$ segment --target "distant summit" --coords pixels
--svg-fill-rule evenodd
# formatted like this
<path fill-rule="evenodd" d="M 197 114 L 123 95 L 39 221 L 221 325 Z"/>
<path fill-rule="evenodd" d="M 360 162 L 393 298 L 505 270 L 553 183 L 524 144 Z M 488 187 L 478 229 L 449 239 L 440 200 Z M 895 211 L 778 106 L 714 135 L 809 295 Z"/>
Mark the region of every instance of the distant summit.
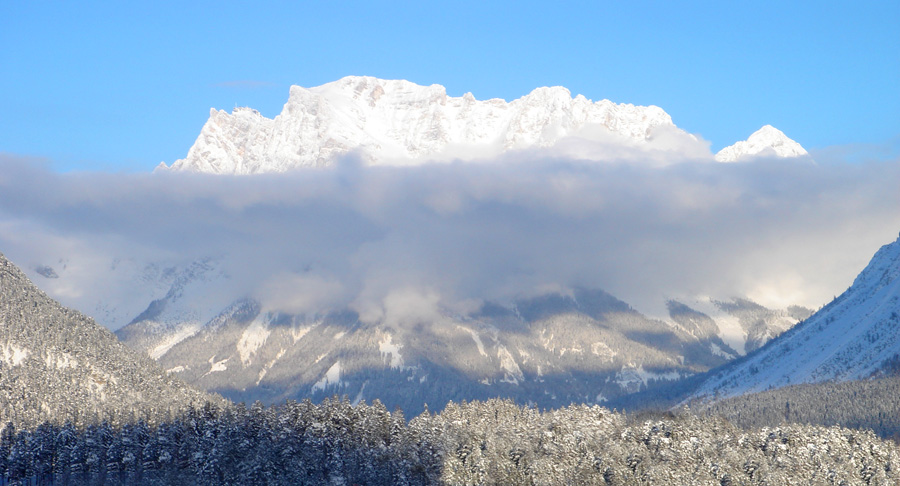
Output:
<path fill-rule="evenodd" d="M 328 167 L 340 157 L 351 153 L 370 165 L 413 165 L 442 160 L 473 160 L 489 158 L 511 150 L 551 147 L 568 138 L 589 140 L 608 147 L 655 148 L 670 152 L 672 147 L 653 146 L 656 139 L 669 140 L 673 132 L 697 142 L 697 138 L 675 126 L 670 116 L 660 107 L 615 103 L 606 99 L 594 102 L 563 87 L 541 87 L 518 99 L 508 102 L 501 99 L 478 100 L 469 92 L 458 98 L 449 96 L 441 85 L 422 86 L 403 80 L 386 80 L 364 76 L 350 76 L 311 89 L 292 85 L 289 98 L 281 113 L 273 119 L 265 118 L 255 108 L 239 107 L 230 112 L 211 109 L 209 119 L 185 158 L 175 161 L 170 167 L 161 162 L 156 169 L 224 174 L 246 174 L 282 172 L 300 168 Z M 801 146 L 773 127 L 766 125 L 747 140 L 724 149 L 715 156 L 716 161 L 729 162 L 748 156 L 773 154 L 784 158 L 807 154 Z M 702 152 L 686 156 L 706 158 Z"/>
<path fill-rule="evenodd" d="M 745 141 L 740 141 L 730 146 L 724 148 L 716 154 L 715 159 L 720 162 L 734 162 L 747 157 L 760 156 L 775 156 L 787 158 L 807 155 L 808 153 L 801 145 L 788 137 L 781 131 L 770 125 L 765 125 L 754 133 Z"/>
<path fill-rule="evenodd" d="M 580 95 L 573 97 L 564 87 L 542 87 L 519 99 L 509 102 L 500 99 L 478 100 L 469 92 L 459 98 L 449 96 L 441 85 L 422 86 L 406 81 L 351 76 L 315 88 L 291 87 L 290 96 L 281 113 L 273 119 L 268 119 L 252 108 L 237 108 L 231 114 L 213 109 L 198 138 L 186 157 L 171 164 L 174 170 L 230 174 L 281 172 L 297 168 L 330 166 L 339 155 L 355 152 L 371 164 L 416 164 L 430 158 L 488 157 L 512 149 L 551 146 L 563 137 L 578 134 L 580 130 L 601 128 L 624 141 L 646 142 L 656 126 L 674 126 L 669 115 L 659 107 L 615 103 L 608 100 L 593 102 Z"/>

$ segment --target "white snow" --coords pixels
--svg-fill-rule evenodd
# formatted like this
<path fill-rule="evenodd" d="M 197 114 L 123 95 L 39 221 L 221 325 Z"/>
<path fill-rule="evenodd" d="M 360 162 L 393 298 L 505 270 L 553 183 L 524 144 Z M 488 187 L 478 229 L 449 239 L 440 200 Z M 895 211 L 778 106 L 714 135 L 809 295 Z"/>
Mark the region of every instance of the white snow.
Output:
<path fill-rule="evenodd" d="M 468 332 L 471 336 L 477 347 L 481 355 L 486 357 L 488 356 L 486 352 L 482 341 L 478 333 L 471 329 L 464 326 L 458 325 L 458 328 Z"/>
<path fill-rule="evenodd" d="M 209 359 L 210 366 L 210 370 L 206 372 L 203 376 L 205 376 L 215 372 L 226 371 L 227 369 L 226 362 L 231 358 L 226 358 L 220 361 L 215 362 L 215 355 Z"/>
<path fill-rule="evenodd" d="M 740 141 L 730 146 L 724 148 L 716 154 L 715 159 L 720 162 L 733 162 L 756 156 L 774 156 L 788 158 L 801 156 L 809 154 L 800 144 L 789 138 L 781 131 L 768 124 L 752 134 L 746 141 Z"/>
<path fill-rule="evenodd" d="M 158 345 L 148 351 L 149 356 L 154 360 L 158 360 L 164 355 L 173 347 L 185 339 L 194 335 L 202 328 L 202 323 L 198 321 L 189 321 L 180 326 L 173 332 L 165 335 Z"/>
<path fill-rule="evenodd" d="M 338 386 L 342 384 L 340 379 L 341 375 L 341 366 L 340 361 L 337 361 L 328 369 L 322 379 L 313 385 L 312 390 L 313 392 L 317 390 L 325 390 L 329 386 Z"/>
<path fill-rule="evenodd" d="M 727 359 L 731 359 L 735 357 L 721 349 L 718 345 L 714 343 L 710 343 L 710 350 L 714 355 L 722 357 Z"/>
<path fill-rule="evenodd" d="M 518 385 L 520 381 L 524 381 L 524 377 L 523 373 L 511 354 L 506 347 L 502 345 L 498 347 L 498 356 L 500 360 L 501 369 L 505 370 L 505 375 L 502 381 Z"/>
<path fill-rule="evenodd" d="M 546 337 L 546 329 L 542 329 L 539 338 L 542 345 L 546 350 L 553 352 L 555 351 L 555 347 L 552 342 L 554 338 L 554 334 L 552 332 L 549 337 Z"/>
<path fill-rule="evenodd" d="M 319 323 L 318 322 L 310 326 L 306 326 L 295 329 L 291 329 L 291 333 L 294 344 L 295 343 L 304 337 L 312 328 L 316 327 Z"/>
<path fill-rule="evenodd" d="M 640 384 L 646 384 L 650 379 L 661 380 L 668 380 L 670 381 L 677 380 L 682 376 L 676 371 L 671 371 L 664 373 L 656 373 L 645 370 L 641 364 L 636 366 L 632 364 L 627 367 L 623 367 L 616 375 L 615 380 L 617 384 L 624 389 L 629 390 Z"/>
<path fill-rule="evenodd" d="M 560 87 L 537 88 L 527 95 L 511 102 L 498 99 L 478 101 L 469 93 L 461 97 L 449 97 L 442 85 L 420 86 L 407 81 L 350 76 L 315 88 L 291 87 L 289 98 L 281 113 L 271 120 L 251 109 L 238 107 L 231 114 L 214 109 L 186 158 L 174 162 L 172 170 L 240 174 L 283 171 L 303 167 L 324 167 L 332 164 L 338 156 L 355 150 L 372 164 L 410 165 L 433 160 L 474 159 L 492 156 L 506 150 L 549 146 L 568 136 L 586 137 L 593 130 L 619 137 L 623 143 L 643 142 L 649 139 L 655 127 L 674 126 L 668 114 L 658 107 L 614 103 L 607 100 L 593 102 L 580 95 L 573 98 L 567 89 Z"/>
<path fill-rule="evenodd" d="M 568 353 L 577 354 L 583 354 L 584 350 L 579 347 L 571 347 L 567 348 L 561 348 L 560 351 L 560 357 L 561 357 Z"/>
<path fill-rule="evenodd" d="M 261 369 L 257 377 L 256 386 L 258 386 L 266 375 L 268 371 L 274 366 L 276 362 L 282 358 L 286 354 L 286 349 L 282 348 L 276 355 L 276 357 L 264 366 Z"/>
<path fill-rule="evenodd" d="M 403 368 L 403 359 L 399 351 L 402 345 L 393 343 L 391 334 L 387 333 L 385 335 L 379 343 L 379 350 L 383 359 L 390 355 L 390 367 L 393 369 Z"/>
<path fill-rule="evenodd" d="M 251 356 L 264 344 L 271 332 L 268 327 L 269 320 L 267 316 L 258 315 L 243 332 L 241 337 L 237 345 L 237 349 L 243 366 L 245 367 L 251 364 Z"/>
<path fill-rule="evenodd" d="M 896 332 L 900 319 L 900 246 L 899 239 L 893 243 L 883 246 L 854 281 L 852 286 L 836 300 L 750 358 L 724 372 L 714 375 L 704 383 L 696 395 L 709 397 L 718 394 L 720 398 L 794 384 L 819 382 L 831 380 L 840 381 L 865 378 L 878 371 L 884 361 L 900 352 L 900 333 Z"/>
<path fill-rule="evenodd" d="M 30 353 L 26 348 L 17 346 L 10 342 L 0 348 L 0 360 L 11 366 L 20 366 Z"/>
<path fill-rule="evenodd" d="M 618 353 L 614 350 L 609 347 L 606 343 L 602 342 L 595 342 L 591 344 L 591 352 L 595 355 L 608 359 L 610 361 L 612 361 Z"/>
<path fill-rule="evenodd" d="M 368 383 L 369 382 L 364 382 L 361 387 L 358 393 L 354 399 L 351 403 L 353 406 L 357 406 L 364 398 L 364 392 L 365 388 Z"/>
<path fill-rule="evenodd" d="M 334 335 L 333 339 L 336 340 L 338 340 L 344 337 L 346 333 L 345 331 L 341 331 Z"/>
<path fill-rule="evenodd" d="M 47 351 L 44 358 L 45 364 L 48 368 L 54 367 L 58 369 L 76 368 L 79 363 L 71 354 L 64 352 L 60 353 Z"/>

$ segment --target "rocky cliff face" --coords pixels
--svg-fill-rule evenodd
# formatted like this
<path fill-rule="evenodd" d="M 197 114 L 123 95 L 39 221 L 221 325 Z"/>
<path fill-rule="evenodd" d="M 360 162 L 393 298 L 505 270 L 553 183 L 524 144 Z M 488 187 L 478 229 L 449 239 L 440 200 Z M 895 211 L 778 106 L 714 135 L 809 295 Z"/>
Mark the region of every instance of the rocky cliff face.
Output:
<path fill-rule="evenodd" d="M 676 132 L 697 142 L 695 137 L 677 128 L 668 114 L 658 106 L 638 106 L 602 100 L 594 102 L 581 95 L 574 96 L 564 87 L 541 87 L 518 99 L 508 102 L 501 99 L 477 100 L 470 92 L 458 98 L 449 96 L 441 85 L 422 86 L 403 80 L 386 80 L 362 76 L 350 76 L 312 89 L 292 85 L 289 98 L 281 113 L 271 120 L 252 108 L 237 108 L 231 113 L 214 109 L 186 157 L 175 162 L 169 167 L 162 163 L 158 169 L 225 174 L 245 174 L 281 172 L 299 168 L 332 166 L 339 157 L 351 153 L 371 165 L 412 165 L 439 160 L 468 160 L 489 158 L 510 150 L 552 146 L 570 137 L 602 141 L 613 146 L 646 146 L 658 130 Z M 794 157 L 807 154 L 801 146 L 773 127 L 766 125 L 747 140 L 723 149 L 714 157 L 721 162 L 732 162 L 742 158 L 763 155 Z"/>
<path fill-rule="evenodd" d="M 187 157 L 173 163 L 172 169 L 202 172 L 240 174 L 279 172 L 302 167 L 323 167 L 333 164 L 337 156 L 354 152 L 371 164 L 410 164 L 433 158 L 483 157 L 514 149 L 548 146 L 565 137 L 587 130 L 601 129 L 624 140 L 644 142 L 658 126 L 674 127 L 668 114 L 658 107 L 617 104 L 607 100 L 593 102 L 580 95 L 574 97 L 563 87 L 539 88 L 511 103 L 500 99 L 477 100 L 469 92 L 461 97 L 450 97 L 441 85 L 422 86 L 406 81 L 351 76 L 315 88 L 291 87 L 290 98 L 279 115 L 271 120 L 248 108 L 237 108 L 231 114 L 214 109 Z"/>

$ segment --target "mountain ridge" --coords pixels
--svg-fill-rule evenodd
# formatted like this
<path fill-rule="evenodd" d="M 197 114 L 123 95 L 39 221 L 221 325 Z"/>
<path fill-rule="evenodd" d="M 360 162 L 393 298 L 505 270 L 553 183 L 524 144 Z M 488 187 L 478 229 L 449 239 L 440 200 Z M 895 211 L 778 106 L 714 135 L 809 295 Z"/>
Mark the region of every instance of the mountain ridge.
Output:
<path fill-rule="evenodd" d="M 289 171 L 294 169 L 331 166 L 340 157 L 352 152 L 371 165 L 416 165 L 427 161 L 488 158 L 510 150 L 552 146 L 566 137 L 600 137 L 607 143 L 644 146 L 658 129 L 674 130 L 696 142 L 696 137 L 678 128 L 664 110 L 654 105 L 640 106 L 603 100 L 594 102 L 563 87 L 541 87 L 511 102 L 500 99 L 478 100 L 470 93 L 450 98 L 442 85 L 421 86 L 404 80 L 385 80 L 367 76 L 349 76 L 314 88 L 291 86 L 289 97 L 280 114 L 270 120 L 251 108 L 235 108 L 231 114 L 213 108 L 198 137 L 185 158 L 175 161 L 170 167 L 161 162 L 157 169 L 225 174 L 246 174 Z M 783 142 L 775 139 L 777 156 Z"/>
<path fill-rule="evenodd" d="M 445 402 L 507 396 L 548 406 L 558 406 L 572 400 L 598 403 L 664 381 L 705 371 L 740 355 L 721 339 L 718 321 L 682 305 L 665 321 L 644 316 L 624 302 L 600 290 L 577 289 L 570 295 L 552 293 L 521 299 L 509 304 L 485 303 L 479 311 L 464 315 L 447 312 L 416 322 L 364 322 L 351 310 L 308 315 L 269 311 L 252 299 L 238 300 L 203 320 L 183 321 L 178 316 L 194 315 L 187 300 L 171 298 L 174 294 L 197 295 L 207 283 L 201 281 L 174 288 L 116 334 L 131 347 L 155 358 L 164 368 L 192 384 L 239 401 L 275 403 L 288 398 L 311 397 L 318 401 L 334 393 L 348 394 L 354 400 L 377 398 L 390 406 L 401 406 L 408 413 L 417 413 L 426 402 L 439 409 Z M 721 304 L 743 330 L 748 343 L 767 339 L 796 323 L 780 311 L 771 311 L 736 300 Z M 405 389 L 402 398 L 394 392 Z"/>

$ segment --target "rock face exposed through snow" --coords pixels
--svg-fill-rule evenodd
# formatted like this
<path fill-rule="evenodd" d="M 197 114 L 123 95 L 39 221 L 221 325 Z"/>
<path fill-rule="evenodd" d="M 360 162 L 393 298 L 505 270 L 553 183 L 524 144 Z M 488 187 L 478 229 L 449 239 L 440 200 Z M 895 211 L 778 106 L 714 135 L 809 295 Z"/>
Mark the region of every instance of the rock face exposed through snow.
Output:
<path fill-rule="evenodd" d="M 784 133 L 770 125 L 765 125 L 754 133 L 745 141 L 740 141 L 730 146 L 724 148 L 716 154 L 715 159 L 720 162 L 733 162 L 756 156 L 775 156 L 785 158 L 797 157 L 809 154 L 799 143 L 787 137 Z"/>
<path fill-rule="evenodd" d="M 900 360 L 900 238 L 893 243 L 883 246 L 874 256 L 849 289 L 808 319 L 785 333 L 742 361 L 727 366 L 701 386 L 696 395 L 702 397 L 726 397 L 794 384 L 853 380 L 877 375 L 884 369 L 894 367 Z"/>
<path fill-rule="evenodd" d="M 675 302 L 670 303 L 670 321 L 648 318 L 604 291 L 579 289 L 569 296 L 551 293 L 506 304 L 486 303 L 482 309 L 465 315 L 447 311 L 405 325 L 386 321 L 364 322 L 350 309 L 319 314 L 298 315 L 272 311 L 252 299 L 241 299 L 211 313 L 191 303 L 209 293 L 219 274 L 212 260 L 189 266 L 169 292 L 154 301 L 132 323 L 115 332 L 126 344 L 154 358 L 166 369 L 191 384 L 240 401 L 277 403 L 287 398 L 320 400 L 337 393 L 356 399 L 379 399 L 390 407 L 399 406 L 412 415 L 420 413 L 425 403 L 440 408 L 445 402 L 504 396 L 553 408 L 572 402 L 605 403 L 637 390 L 707 370 L 735 358 L 759 342 L 797 322 L 780 313 L 743 300 L 692 305 L 713 317 Z"/>
<path fill-rule="evenodd" d="M 674 126 L 669 115 L 658 107 L 614 103 L 608 100 L 593 102 L 580 95 L 574 97 L 563 87 L 540 87 L 522 98 L 509 102 L 500 99 L 476 100 L 470 92 L 460 97 L 450 97 L 441 85 L 422 86 L 406 81 L 351 76 L 312 89 L 292 85 L 289 99 L 280 115 L 270 120 L 251 108 L 237 108 L 230 114 L 212 109 L 208 120 L 186 158 L 174 162 L 171 169 L 210 173 L 243 174 L 285 171 L 296 168 L 329 166 L 341 155 L 353 151 L 372 164 L 414 164 L 427 158 L 479 156 L 490 156 L 506 150 L 551 145 L 564 137 L 577 134 L 582 130 L 604 129 L 626 141 L 646 141 L 655 127 Z"/>
<path fill-rule="evenodd" d="M 603 291 L 578 290 L 571 296 L 555 294 L 520 300 L 511 305 L 488 304 L 473 314 L 461 315 L 448 312 L 407 323 L 361 321 L 356 313 L 348 309 L 325 314 L 295 315 L 267 311 L 254 300 L 239 301 L 211 319 L 193 335 L 183 337 L 174 345 L 169 338 L 177 332 L 148 334 L 143 322 L 136 322 L 116 332 L 126 343 L 167 342 L 168 348 L 157 358 L 161 366 L 189 383 L 239 401 L 275 403 L 308 397 L 316 401 L 337 394 L 360 400 L 380 400 L 390 408 L 400 406 L 410 415 L 421 413 L 425 403 L 438 410 L 450 400 L 455 401 L 507 397 L 548 407 L 560 406 L 573 402 L 599 403 L 650 386 L 708 370 L 729 360 L 716 350 L 726 346 L 714 336 L 695 336 L 675 325 L 646 317 Z"/>

